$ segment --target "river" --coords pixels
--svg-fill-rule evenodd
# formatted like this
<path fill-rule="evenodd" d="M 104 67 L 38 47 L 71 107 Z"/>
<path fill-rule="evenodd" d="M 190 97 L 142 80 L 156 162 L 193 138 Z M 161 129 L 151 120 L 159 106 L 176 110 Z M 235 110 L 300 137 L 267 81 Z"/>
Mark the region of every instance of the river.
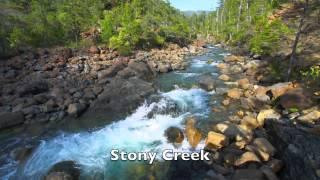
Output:
<path fill-rule="evenodd" d="M 173 126 L 184 129 L 185 121 L 187 117 L 193 116 L 198 120 L 197 125 L 201 130 L 203 134 L 207 133 L 209 123 L 219 118 L 211 110 L 213 105 L 220 103 L 221 97 L 212 92 L 207 92 L 197 87 L 200 76 L 208 73 L 216 78 L 218 77 L 218 69 L 214 66 L 220 62 L 227 53 L 226 51 L 217 47 L 210 47 L 206 54 L 199 56 L 191 57 L 187 59 L 190 63 L 187 69 L 182 71 L 176 71 L 161 75 L 155 80 L 155 84 L 159 92 L 151 96 L 139 107 L 132 114 L 121 120 L 116 121 L 103 127 L 99 127 L 82 130 L 78 132 L 59 131 L 43 137 L 37 138 L 27 135 L 15 133 L 2 133 L 0 137 L 1 146 L 0 169 L 0 173 L 1 179 L 41 179 L 54 164 L 63 161 L 72 161 L 76 162 L 81 170 L 81 179 L 139 179 L 147 177 L 151 174 L 158 179 L 165 178 L 168 170 L 168 162 L 163 162 L 159 156 L 157 162 L 151 166 L 144 162 L 114 161 L 110 161 L 110 152 L 113 148 L 129 152 L 147 152 L 149 151 L 161 153 L 164 149 L 170 149 L 187 152 L 198 151 L 204 147 L 203 140 L 196 149 L 192 149 L 185 138 L 181 146 L 177 147 L 169 143 L 164 135 L 166 129 Z M 23 163 L 19 163 L 13 160 L 9 150 L 30 143 L 34 143 L 36 140 L 37 147 L 28 158 Z"/>

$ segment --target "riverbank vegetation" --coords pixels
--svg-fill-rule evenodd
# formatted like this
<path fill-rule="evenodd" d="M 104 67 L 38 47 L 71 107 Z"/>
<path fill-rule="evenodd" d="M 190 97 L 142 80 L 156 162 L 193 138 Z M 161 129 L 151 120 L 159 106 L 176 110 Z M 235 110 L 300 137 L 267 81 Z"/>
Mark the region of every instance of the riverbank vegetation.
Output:
<path fill-rule="evenodd" d="M 278 18 L 272 19 L 271 16 L 274 10 L 278 8 L 283 1 L 276 0 L 260 1 L 238 0 L 222 0 L 218 9 L 210 13 L 203 13 L 199 15 L 195 14 L 190 19 L 192 29 L 206 36 L 213 36 L 215 41 L 219 41 L 231 45 L 245 46 L 252 52 L 258 54 L 269 54 L 279 49 L 279 42 L 281 41 L 281 37 L 292 33 L 292 30 Z"/>
<path fill-rule="evenodd" d="M 284 64 L 280 61 L 271 63 L 273 74 L 287 80 L 291 73 L 297 77 L 311 77 L 309 76 L 301 76 L 301 72 L 310 74 L 318 56 L 317 52 L 318 46 L 314 45 L 319 40 L 318 35 L 320 11 L 318 1 L 310 0 L 307 9 L 305 1 L 301 0 L 292 1 L 282 0 L 253 1 L 249 0 L 221 0 L 218 8 L 214 11 L 190 14 L 184 13 L 172 7 L 168 1 L 146 0 L 123 0 L 119 1 L 109 0 L 84 1 L 74 0 L 63 1 L 59 0 L 50 1 L 46 0 L 42 1 L 38 0 L 29 1 L 21 0 L 3 0 L 1 4 L 0 23 L 1 27 L 0 34 L 0 57 L 7 57 L 32 47 L 44 47 L 63 46 L 80 48 L 97 44 L 104 45 L 112 49 L 116 49 L 121 55 L 129 55 L 133 50 L 142 49 L 149 49 L 155 47 L 162 47 L 169 43 L 175 43 L 185 46 L 198 36 L 215 43 L 222 43 L 232 47 L 236 47 L 242 52 L 259 56 L 272 57 L 280 55 L 292 60 Z M 302 17 L 306 18 L 301 25 Z M 294 47 L 295 39 L 297 43 Z"/>
<path fill-rule="evenodd" d="M 319 41 L 320 13 L 320 2 L 312 0 L 295 0 L 297 1 L 281 0 L 253 1 L 246 0 L 221 0 L 219 8 L 214 11 L 208 13 L 194 14 L 189 17 L 190 28 L 206 39 L 210 39 L 211 41 L 221 43 L 237 49 L 239 53 L 251 54 L 257 57 L 263 56 L 274 59 L 270 64 L 273 74 L 283 80 L 287 80 L 291 78 L 296 79 L 306 78 L 309 80 L 315 77 L 319 78 L 314 71 L 319 64 L 319 50 L 316 49 Z"/>
<path fill-rule="evenodd" d="M 93 43 L 106 43 L 109 47 L 117 49 L 122 53 L 127 54 L 132 50 L 138 48 L 145 48 L 161 46 L 168 42 L 174 42 L 180 44 L 185 44 L 189 41 L 190 31 L 185 17 L 177 10 L 170 6 L 169 2 L 152 0 L 134 0 L 130 1 L 124 0 L 120 1 L 106 0 L 98 0 L 94 1 L 84 0 L 70 0 L 66 1 L 54 0 L 40 0 L 27 1 L 23 0 L 7 1 L 1 1 L 1 14 L 0 12 L 1 26 L 0 38 L 1 44 L 0 50 L 2 56 L 8 55 L 12 52 L 18 50 L 28 47 L 47 47 L 59 45 L 64 46 L 79 47 Z M 89 40 L 83 37 L 91 36 L 95 35 Z"/>

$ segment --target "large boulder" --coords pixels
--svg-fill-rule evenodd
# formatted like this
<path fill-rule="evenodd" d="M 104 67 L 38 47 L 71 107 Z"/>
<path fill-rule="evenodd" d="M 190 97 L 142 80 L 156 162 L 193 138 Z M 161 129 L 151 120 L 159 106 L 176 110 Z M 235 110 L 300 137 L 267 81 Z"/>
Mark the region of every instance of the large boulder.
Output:
<path fill-rule="evenodd" d="M 263 138 L 257 138 L 255 139 L 254 139 L 253 143 L 258 149 L 263 151 L 271 155 L 272 156 L 274 156 L 276 152 L 276 149 L 274 147 L 267 139 Z"/>
<path fill-rule="evenodd" d="M 299 117 L 298 118 L 299 121 L 310 123 L 314 124 L 315 123 L 320 120 L 320 111 L 316 110 L 314 110 L 306 114 Z"/>
<path fill-rule="evenodd" d="M 224 75 L 220 75 L 218 78 L 221 80 L 225 81 L 229 81 L 230 79 L 231 78 L 227 75 L 223 74 Z"/>
<path fill-rule="evenodd" d="M 199 143 L 200 143 L 202 136 L 200 131 L 195 127 L 195 123 L 196 123 L 195 119 L 191 118 L 187 120 L 186 127 L 186 134 L 188 141 L 192 148 L 196 148 Z"/>
<path fill-rule="evenodd" d="M 237 88 L 232 88 L 234 89 L 230 89 L 227 94 L 228 96 L 229 97 L 233 99 L 240 99 L 240 98 L 242 95 L 243 94 L 241 90 Z"/>
<path fill-rule="evenodd" d="M 249 80 L 246 78 L 242 79 L 240 79 L 237 81 L 240 88 L 244 89 L 248 89 L 250 84 Z"/>
<path fill-rule="evenodd" d="M 77 180 L 77 179 L 72 177 L 72 176 L 67 173 L 63 172 L 52 172 L 48 174 L 45 178 L 45 180 Z"/>
<path fill-rule="evenodd" d="M 119 61 L 119 62 L 114 63 L 112 66 L 105 70 L 99 71 L 98 74 L 98 78 L 101 79 L 102 79 L 115 76 L 118 72 L 126 67 L 124 62 Z"/>
<path fill-rule="evenodd" d="M 255 129 L 259 127 L 260 125 L 256 118 L 251 116 L 246 116 L 241 120 L 241 124 L 253 129 Z"/>
<path fill-rule="evenodd" d="M 253 145 L 246 145 L 245 149 L 252 152 L 256 153 L 262 161 L 266 161 L 265 162 L 270 160 L 271 157 L 272 156 L 259 148 Z"/>
<path fill-rule="evenodd" d="M 315 180 L 319 180 L 316 170 L 320 168 L 320 150 L 320 140 L 319 136 L 302 130 L 295 127 L 296 126 L 289 123 L 274 121 L 275 120 L 270 120 L 266 122 L 265 128 L 270 142 L 274 145 L 277 150 L 277 154 L 284 164 L 285 168 L 280 171 L 280 179 L 289 180 L 298 180 L 302 179 Z"/>
<path fill-rule="evenodd" d="M 80 116 L 86 109 L 88 107 L 84 104 L 78 103 L 73 103 L 75 104 L 71 104 L 68 106 L 68 110 L 67 110 L 69 115 L 76 117 Z"/>
<path fill-rule="evenodd" d="M 168 64 L 160 63 L 158 66 L 158 71 L 161 73 L 166 73 L 170 71 L 171 70 L 171 66 Z"/>
<path fill-rule="evenodd" d="M 41 93 L 46 92 L 49 90 L 49 85 L 46 81 L 42 80 L 37 80 L 26 83 L 18 88 L 17 93 L 20 95 L 18 96 L 32 95 L 36 95 Z"/>
<path fill-rule="evenodd" d="M 221 70 L 227 69 L 229 66 L 228 64 L 224 63 L 219 63 L 219 65 L 218 63 L 216 67 L 220 69 Z"/>
<path fill-rule="evenodd" d="M 143 102 L 145 98 L 155 92 L 153 84 L 138 78 L 132 77 L 128 79 L 124 79 L 118 76 L 112 79 L 111 79 L 109 83 L 104 87 L 104 90 L 90 106 L 90 107 L 85 113 L 82 117 L 85 119 L 92 119 L 92 117 L 96 117 L 98 119 L 105 119 L 111 120 L 114 118 L 122 117 L 121 115 L 125 114 L 130 112 L 139 106 L 141 102 Z"/>
<path fill-rule="evenodd" d="M 200 76 L 199 85 L 200 87 L 208 91 L 211 91 L 215 89 L 215 79 L 210 75 L 205 75 L 201 77 Z"/>
<path fill-rule="evenodd" d="M 64 161 L 56 164 L 50 169 L 46 177 L 45 176 L 45 180 L 78 180 L 80 177 L 80 169 L 78 165 L 75 162 L 71 161 Z"/>
<path fill-rule="evenodd" d="M 238 65 L 233 65 L 228 69 L 230 74 L 237 74 L 243 72 L 243 70 L 242 66 Z"/>
<path fill-rule="evenodd" d="M 24 123 L 24 116 L 22 112 L 4 112 L 0 113 L 0 129 L 9 127 L 17 125 Z"/>
<path fill-rule="evenodd" d="M 268 87 L 269 91 L 270 93 L 271 91 L 272 98 L 276 99 L 277 98 L 281 96 L 291 89 L 295 88 L 294 87 L 293 83 L 289 82 L 285 82 L 287 83 L 278 83 Z"/>
<path fill-rule="evenodd" d="M 257 98 L 253 97 L 248 97 L 250 98 L 240 98 L 241 106 L 243 109 L 250 110 L 258 111 L 265 108 L 266 104 L 266 102 L 262 101 Z"/>
<path fill-rule="evenodd" d="M 310 97 L 303 89 L 299 88 L 295 89 L 293 89 L 283 94 L 279 97 L 279 103 L 281 106 L 282 107 L 286 109 L 295 108 L 300 109 L 300 110 L 308 108 L 312 106 L 312 101 Z"/>
<path fill-rule="evenodd" d="M 142 79 L 147 80 L 151 80 L 153 77 L 153 73 L 147 64 L 143 62 L 139 62 L 131 61 L 130 63 L 129 61 L 128 68 L 133 71 L 134 71 L 136 76 Z"/>
<path fill-rule="evenodd" d="M 229 143 L 229 139 L 225 135 L 211 131 L 208 134 L 208 136 L 206 140 L 206 144 L 205 142 L 207 148 L 211 149 L 211 148 L 215 149 L 219 149 L 228 145 Z"/>
<path fill-rule="evenodd" d="M 254 88 L 256 96 L 262 96 L 267 95 L 267 93 L 269 89 L 266 87 L 262 86 L 254 85 Z"/>
<path fill-rule="evenodd" d="M 223 134 L 229 138 L 235 138 L 237 136 L 241 136 L 242 134 L 241 130 L 237 127 L 238 126 L 232 123 L 224 122 L 221 123 L 219 123 L 214 126 L 214 129 L 219 132 Z"/>
<path fill-rule="evenodd" d="M 173 143 L 182 143 L 183 139 L 184 141 L 184 136 L 182 130 L 176 127 L 170 127 L 165 131 L 165 135 L 167 138 L 168 142 Z"/>
<path fill-rule="evenodd" d="M 251 152 L 246 152 L 242 154 L 235 162 L 235 166 L 240 166 L 249 162 L 256 162 L 260 163 L 261 162 L 260 160 L 255 153 Z"/>
<path fill-rule="evenodd" d="M 259 122 L 260 127 L 263 127 L 266 120 L 271 119 L 278 120 L 282 117 L 281 116 L 279 113 L 272 109 L 268 109 L 266 110 L 261 110 L 258 115 L 257 118 L 258 124 Z"/>
<path fill-rule="evenodd" d="M 226 56 L 224 59 L 224 61 L 229 63 L 230 62 L 243 62 L 244 61 L 244 57 L 240 56 L 230 55 L 231 56 Z"/>
<path fill-rule="evenodd" d="M 130 68 L 128 67 L 125 68 L 117 73 L 117 75 L 124 79 L 128 79 L 128 78 L 136 76 L 136 72 Z"/>

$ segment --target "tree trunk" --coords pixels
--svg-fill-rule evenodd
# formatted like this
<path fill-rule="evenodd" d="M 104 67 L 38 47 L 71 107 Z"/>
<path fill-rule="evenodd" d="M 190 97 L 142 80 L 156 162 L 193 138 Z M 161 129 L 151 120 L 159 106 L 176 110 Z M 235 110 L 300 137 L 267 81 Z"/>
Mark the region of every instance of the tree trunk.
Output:
<path fill-rule="evenodd" d="M 219 33 L 219 17 L 220 9 L 218 9 L 216 16 L 216 26 L 217 36 Z"/>
<path fill-rule="evenodd" d="M 302 32 L 302 28 L 304 24 L 304 21 L 307 15 L 307 11 L 309 4 L 309 0 L 305 0 L 305 5 L 303 14 L 301 18 L 297 33 L 296 32 L 296 37 L 292 48 L 292 52 L 290 58 L 289 66 L 287 76 L 287 81 L 289 81 L 291 77 L 293 67 L 295 63 L 296 56 L 296 52 L 297 46 L 299 42 L 300 37 Z"/>
<path fill-rule="evenodd" d="M 251 22 L 250 9 L 250 0 L 247 0 L 247 21 L 250 22 Z"/>
<path fill-rule="evenodd" d="M 241 17 L 242 9 L 242 0 L 240 0 L 239 12 L 238 16 L 237 25 L 237 32 L 239 32 L 240 21 Z"/>
<path fill-rule="evenodd" d="M 220 18 L 222 19 L 220 19 L 221 27 L 222 29 L 223 26 L 224 12 L 224 4 L 225 6 L 224 0 L 223 0 L 223 4 Z"/>

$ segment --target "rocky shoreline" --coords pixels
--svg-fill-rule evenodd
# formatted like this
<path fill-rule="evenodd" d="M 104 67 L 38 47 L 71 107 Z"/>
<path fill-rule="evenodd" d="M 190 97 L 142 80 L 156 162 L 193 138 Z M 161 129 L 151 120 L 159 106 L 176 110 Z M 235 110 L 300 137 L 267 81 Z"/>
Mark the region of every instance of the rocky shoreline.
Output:
<path fill-rule="evenodd" d="M 137 51 L 130 56 L 126 57 L 120 55 L 115 51 L 106 48 L 93 46 L 86 51 L 73 50 L 69 48 L 43 49 L 23 54 L 4 61 L 0 61 L 1 86 L 0 91 L 0 129 L 4 129 L 23 124 L 31 124 L 41 122 L 52 122 L 59 121 L 67 117 L 78 118 L 83 115 L 85 117 L 110 115 L 119 112 L 127 112 L 134 109 L 146 96 L 155 91 L 151 81 L 157 74 L 185 68 L 187 64 L 184 60 L 185 56 L 194 55 L 203 51 L 201 46 L 192 45 L 182 48 L 175 44 L 171 44 L 165 49 L 153 49 L 150 51 Z"/>
<path fill-rule="evenodd" d="M 244 56 L 237 56 L 231 55 L 225 57 L 224 62 L 217 65 L 221 73 L 219 80 L 224 82 L 228 89 L 217 87 L 207 89 L 213 86 L 215 80 L 208 80 L 201 84 L 201 81 L 199 86 L 207 90 L 215 89 L 216 93 L 221 94 L 225 97 L 220 106 L 214 107 L 212 110 L 217 113 L 217 117 L 222 112 L 230 112 L 229 106 L 239 105 L 235 112 L 226 119 L 213 125 L 210 132 L 206 136 L 206 149 L 211 152 L 212 160 L 206 163 L 208 168 L 207 173 L 208 179 L 231 179 L 235 180 L 242 179 L 266 179 L 270 180 L 281 179 L 313 179 L 315 180 L 320 178 L 319 150 L 320 132 L 320 108 L 317 104 L 315 94 L 307 89 L 301 84 L 293 82 L 286 82 L 269 85 L 261 85 L 264 77 L 262 74 L 268 69 L 268 62 Z M 194 146 L 192 139 L 198 138 L 195 128 L 191 128 L 192 133 L 190 133 L 190 126 L 186 125 L 186 132 L 189 142 Z"/>

